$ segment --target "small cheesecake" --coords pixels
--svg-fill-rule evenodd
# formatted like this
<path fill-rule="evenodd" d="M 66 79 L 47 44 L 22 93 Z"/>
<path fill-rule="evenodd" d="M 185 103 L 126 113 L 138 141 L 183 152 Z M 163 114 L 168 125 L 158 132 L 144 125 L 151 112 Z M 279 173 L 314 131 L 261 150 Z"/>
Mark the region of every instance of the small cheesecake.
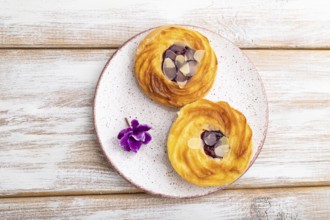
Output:
<path fill-rule="evenodd" d="M 171 163 L 176 172 L 184 179 L 193 184 L 201 186 L 222 186 L 232 182 L 241 176 L 246 170 L 250 162 L 252 153 L 252 131 L 244 115 L 233 108 L 227 102 L 213 102 L 202 99 L 185 106 L 178 112 L 178 117 L 172 125 L 169 133 L 167 142 L 168 156 Z"/>
<path fill-rule="evenodd" d="M 140 43 L 136 51 L 134 69 L 136 78 L 143 91 L 151 98 L 155 101 L 171 107 L 180 107 L 198 100 L 202 98 L 208 93 L 212 86 L 216 76 L 218 63 L 216 55 L 207 38 L 199 32 L 182 26 L 162 26 L 151 31 Z"/>

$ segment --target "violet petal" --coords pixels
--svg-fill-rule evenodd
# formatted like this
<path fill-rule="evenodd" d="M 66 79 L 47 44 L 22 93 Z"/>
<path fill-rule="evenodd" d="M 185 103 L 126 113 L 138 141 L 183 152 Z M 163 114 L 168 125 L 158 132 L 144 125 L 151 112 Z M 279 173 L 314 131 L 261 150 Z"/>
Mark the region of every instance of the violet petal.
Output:
<path fill-rule="evenodd" d="M 118 135 L 117 138 L 120 139 L 124 136 L 124 134 L 132 130 L 131 128 L 127 128 L 122 130 L 121 130 Z"/>
<path fill-rule="evenodd" d="M 137 128 L 139 124 L 138 120 L 134 119 L 131 121 L 131 125 L 133 129 L 133 130 Z"/>
<path fill-rule="evenodd" d="M 143 132 L 133 132 L 132 137 L 137 141 L 144 141 L 145 139 L 145 133 Z"/>
<path fill-rule="evenodd" d="M 144 139 L 143 144 L 148 144 L 152 139 L 151 135 L 147 132 L 145 132 L 145 141 Z"/>
<path fill-rule="evenodd" d="M 151 129 L 151 126 L 144 124 L 142 124 L 138 126 L 137 131 L 141 132 L 148 131 Z"/>
<path fill-rule="evenodd" d="M 137 141 L 132 137 L 131 136 L 128 140 L 128 142 L 129 146 L 132 151 L 137 152 L 140 148 L 142 144 L 142 142 L 138 141 Z"/>
<path fill-rule="evenodd" d="M 128 145 L 128 140 L 130 136 L 132 133 L 132 131 L 130 131 L 125 134 L 124 135 L 121 139 L 120 141 L 120 145 L 123 147 L 126 147 L 124 146 Z"/>
<path fill-rule="evenodd" d="M 127 142 L 127 145 L 123 146 L 123 149 L 126 151 L 131 151 L 129 144 Z"/>

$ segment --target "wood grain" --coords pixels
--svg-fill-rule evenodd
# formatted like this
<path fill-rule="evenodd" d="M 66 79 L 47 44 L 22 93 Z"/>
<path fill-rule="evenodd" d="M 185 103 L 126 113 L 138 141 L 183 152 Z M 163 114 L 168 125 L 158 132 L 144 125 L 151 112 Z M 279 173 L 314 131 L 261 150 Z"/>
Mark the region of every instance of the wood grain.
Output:
<path fill-rule="evenodd" d="M 152 197 L 144 194 L 121 195 L 62 197 L 50 197 L 6 199 L 0 199 L 0 211 L 1 215 L 9 219 L 47 219 L 51 218 L 90 219 L 177 219 L 216 219 L 321 219 L 330 219 L 330 210 L 328 207 L 330 200 L 330 187 L 315 188 L 276 189 L 240 190 L 228 190 L 205 197 L 194 199 L 177 200 Z"/>
<path fill-rule="evenodd" d="M 94 133 L 92 114 L 92 102 L 96 82 L 103 67 L 113 50 L 82 50 L 0 50 L 0 139 L 0 196 L 63 195 L 92 194 L 134 192 L 138 191 L 119 176 L 110 168 L 97 143 Z M 246 50 L 247 54 L 256 65 L 264 81 L 269 98 L 270 110 L 270 121 L 269 130 L 265 146 L 255 164 L 241 180 L 234 184 L 231 188 L 244 188 L 325 185 L 330 185 L 330 89 L 329 85 L 330 77 L 329 71 L 330 51 Z"/>
<path fill-rule="evenodd" d="M 268 1 L 248 0 L 244 1 L 238 0 L 227 0 L 223 1 L 205 0 L 201 1 L 197 0 L 183 1 L 178 4 L 176 0 L 158 1 L 143 0 L 139 1 L 128 0 L 110 1 L 96 0 L 92 1 L 78 0 L 74 1 L 58 0 L 49 4 L 41 0 L 22 1 L 18 0 L 0 0 L 0 47 L 10 48 L 25 47 L 46 47 L 50 48 L 67 47 L 95 47 L 102 48 L 116 47 L 132 36 L 146 29 L 156 26 L 167 24 L 189 24 L 207 28 L 223 35 L 241 47 L 248 48 L 330 48 L 330 13 L 328 13 L 328 0 L 311 1 L 307 0 L 272 0 Z"/>

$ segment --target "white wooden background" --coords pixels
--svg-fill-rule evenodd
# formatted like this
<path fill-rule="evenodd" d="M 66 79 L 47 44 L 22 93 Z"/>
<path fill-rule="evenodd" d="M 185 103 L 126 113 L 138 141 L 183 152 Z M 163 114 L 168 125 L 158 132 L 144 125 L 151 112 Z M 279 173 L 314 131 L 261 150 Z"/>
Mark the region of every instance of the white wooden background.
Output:
<path fill-rule="evenodd" d="M 330 4 L 325 0 L 306 1 L 282 0 L 259 1 L 255 0 L 231 0 L 219 1 L 211 0 L 179 2 L 170 0 L 158 2 L 149 0 L 135 1 L 85 0 L 73 1 L 57 0 L 52 2 L 39 0 L 0 0 L 0 218 L 9 219 L 62 218 L 153 219 L 165 218 L 194 219 L 200 217 L 234 219 L 330 219 Z M 239 46 L 255 64 L 265 84 L 269 100 L 270 114 L 269 132 L 262 152 L 254 165 L 243 178 L 224 191 L 200 198 L 180 200 L 163 199 L 145 194 L 128 183 L 115 173 L 107 162 L 96 141 L 92 115 L 92 102 L 97 79 L 106 61 L 121 44 L 136 33 L 154 26 L 173 23 L 182 24 L 191 24 L 207 28 L 223 35 Z"/>

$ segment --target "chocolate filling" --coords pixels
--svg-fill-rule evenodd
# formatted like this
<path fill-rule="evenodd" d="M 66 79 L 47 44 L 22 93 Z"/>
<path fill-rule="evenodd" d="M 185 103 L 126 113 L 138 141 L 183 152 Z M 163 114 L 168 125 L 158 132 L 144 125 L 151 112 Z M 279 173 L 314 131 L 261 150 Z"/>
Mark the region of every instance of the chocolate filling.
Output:
<path fill-rule="evenodd" d="M 204 130 L 201 135 L 201 139 L 203 140 L 204 146 L 204 150 L 205 154 L 214 158 L 223 158 L 218 156 L 215 153 L 215 148 L 218 144 L 220 140 L 224 135 L 221 131 L 212 131 Z"/>
<path fill-rule="evenodd" d="M 187 81 L 195 74 L 197 67 L 199 63 L 196 59 L 195 55 L 196 51 L 193 49 L 187 46 L 177 45 L 178 44 L 174 44 L 171 46 L 164 52 L 163 57 L 162 69 L 164 74 L 168 77 L 167 78 L 174 82 L 178 82 L 182 83 Z"/>

